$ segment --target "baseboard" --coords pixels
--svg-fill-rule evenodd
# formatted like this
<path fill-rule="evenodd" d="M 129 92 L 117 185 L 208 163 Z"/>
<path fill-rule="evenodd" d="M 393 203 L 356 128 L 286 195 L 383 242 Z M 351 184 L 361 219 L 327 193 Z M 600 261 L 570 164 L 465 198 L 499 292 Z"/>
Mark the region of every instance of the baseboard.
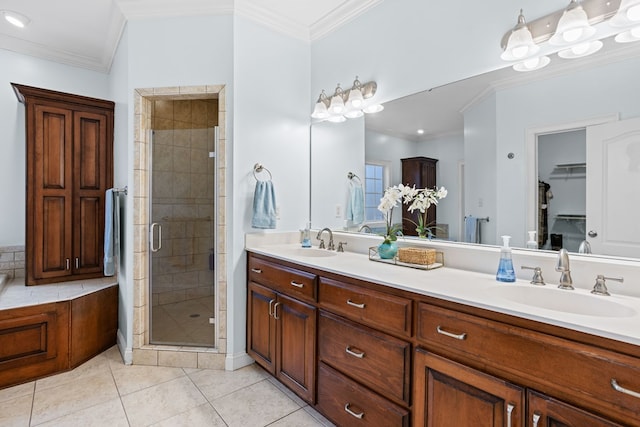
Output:
<path fill-rule="evenodd" d="M 125 365 L 132 365 L 133 355 L 132 348 L 127 347 L 125 338 L 120 329 L 118 329 L 117 334 L 117 343 L 120 353 Z"/>
<path fill-rule="evenodd" d="M 246 352 L 236 354 L 227 354 L 225 361 L 225 370 L 229 371 L 233 371 L 249 365 L 255 362 Z"/>

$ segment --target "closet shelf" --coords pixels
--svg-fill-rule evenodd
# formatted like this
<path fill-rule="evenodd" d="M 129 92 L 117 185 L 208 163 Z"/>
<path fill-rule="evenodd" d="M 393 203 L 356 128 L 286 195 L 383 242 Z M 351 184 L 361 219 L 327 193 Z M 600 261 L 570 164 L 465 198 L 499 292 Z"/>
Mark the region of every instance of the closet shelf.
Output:
<path fill-rule="evenodd" d="M 554 216 L 555 219 L 573 221 L 586 221 L 586 215 L 580 214 L 559 214 Z"/>
<path fill-rule="evenodd" d="M 560 169 L 569 169 L 569 170 L 573 169 L 586 168 L 586 163 L 582 162 L 583 163 L 573 163 L 559 164 L 555 165 L 555 168 Z"/>

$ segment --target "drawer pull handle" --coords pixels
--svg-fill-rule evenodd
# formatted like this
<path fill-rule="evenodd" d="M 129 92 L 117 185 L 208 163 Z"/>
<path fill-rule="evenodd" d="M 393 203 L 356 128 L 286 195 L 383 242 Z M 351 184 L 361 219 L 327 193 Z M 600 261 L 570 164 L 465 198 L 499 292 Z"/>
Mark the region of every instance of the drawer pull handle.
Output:
<path fill-rule="evenodd" d="M 466 333 L 458 334 L 456 334 L 443 330 L 441 326 L 439 324 L 436 329 L 438 333 L 455 339 L 461 340 L 465 340 L 466 338 Z"/>
<path fill-rule="evenodd" d="M 351 403 L 346 403 L 344 407 L 344 410 L 349 414 L 358 419 L 362 419 L 364 415 L 364 412 L 356 413 L 349 408 L 350 404 Z"/>
<path fill-rule="evenodd" d="M 534 412 L 532 419 L 533 425 L 532 423 L 532 427 L 538 427 L 539 419 L 540 421 L 541 415 L 539 414 Z"/>
<path fill-rule="evenodd" d="M 515 405 L 511 404 L 508 404 L 507 407 L 507 427 L 512 427 L 512 413 L 515 408 Z"/>
<path fill-rule="evenodd" d="M 274 319 L 279 320 L 280 318 L 277 311 L 278 307 L 278 306 L 282 303 L 278 302 L 273 306 L 273 315 Z"/>
<path fill-rule="evenodd" d="M 611 379 L 611 385 L 613 389 L 619 392 L 632 396 L 636 398 L 640 398 L 640 393 L 638 392 L 627 389 L 621 386 L 617 383 L 616 379 Z"/>
<path fill-rule="evenodd" d="M 262 273 L 262 270 L 257 268 L 251 268 L 251 271 L 255 273 L 260 274 Z"/>
<path fill-rule="evenodd" d="M 365 307 L 365 303 L 355 303 L 349 299 L 348 299 L 346 303 L 351 306 L 362 309 L 366 308 Z"/>
<path fill-rule="evenodd" d="M 351 350 L 351 349 L 348 345 L 345 350 L 347 354 L 349 354 L 357 358 L 358 358 L 362 359 L 365 355 L 365 353 L 363 352 L 358 352 Z"/>
<path fill-rule="evenodd" d="M 273 317 L 273 315 L 272 306 L 275 301 L 275 299 L 271 299 L 269 302 L 269 316 L 272 317 Z"/>
<path fill-rule="evenodd" d="M 298 283 L 294 281 L 291 281 L 290 284 L 295 287 L 299 288 L 303 288 L 304 286 L 304 284 L 302 283 Z"/>

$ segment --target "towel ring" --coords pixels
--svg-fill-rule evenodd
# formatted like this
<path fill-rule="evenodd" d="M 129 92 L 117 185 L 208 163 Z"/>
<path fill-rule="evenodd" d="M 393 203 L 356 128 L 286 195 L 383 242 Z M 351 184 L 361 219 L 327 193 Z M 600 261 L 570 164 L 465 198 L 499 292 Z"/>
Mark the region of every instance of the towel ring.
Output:
<path fill-rule="evenodd" d="M 347 176 L 349 180 L 357 179 L 360 183 L 362 182 L 360 178 L 355 174 L 352 172 L 348 172 Z"/>
<path fill-rule="evenodd" d="M 269 177 L 269 181 L 273 180 L 272 179 L 272 175 L 270 171 L 260 163 L 256 163 L 254 166 L 253 171 L 254 178 L 258 181 L 263 181 L 258 178 L 257 174 L 262 172 L 265 171 L 267 172 Z"/>

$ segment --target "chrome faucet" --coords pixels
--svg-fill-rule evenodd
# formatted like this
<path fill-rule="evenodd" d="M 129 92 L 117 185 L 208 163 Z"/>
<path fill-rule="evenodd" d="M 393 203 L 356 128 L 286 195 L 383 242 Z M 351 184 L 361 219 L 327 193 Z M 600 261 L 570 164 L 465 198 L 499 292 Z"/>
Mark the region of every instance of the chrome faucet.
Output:
<path fill-rule="evenodd" d="M 369 233 L 373 233 L 373 232 L 370 226 L 366 224 L 364 224 L 359 228 L 358 232 L 363 232 L 361 231 L 365 230 Z"/>
<path fill-rule="evenodd" d="M 327 249 L 330 250 L 335 250 L 335 246 L 333 240 L 333 236 L 332 232 L 329 228 L 325 227 L 318 232 L 316 239 L 321 241 L 321 242 L 319 246 L 320 250 L 325 248 L 324 241 L 321 237 L 322 233 L 326 230 L 329 234 L 329 241 Z"/>
<path fill-rule="evenodd" d="M 572 285 L 572 279 L 570 273 L 570 268 L 568 252 L 565 248 L 561 248 L 558 254 L 558 258 L 556 267 L 556 271 L 561 272 L 558 288 L 562 289 L 573 290 L 574 288 Z"/>

